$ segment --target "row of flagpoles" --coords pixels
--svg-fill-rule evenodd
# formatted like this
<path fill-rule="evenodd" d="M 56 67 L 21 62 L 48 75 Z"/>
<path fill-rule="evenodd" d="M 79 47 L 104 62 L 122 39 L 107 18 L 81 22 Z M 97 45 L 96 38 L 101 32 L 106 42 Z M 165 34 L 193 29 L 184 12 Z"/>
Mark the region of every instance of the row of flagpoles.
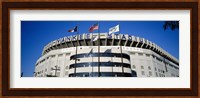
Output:
<path fill-rule="evenodd" d="M 98 77 L 102 76 L 100 74 L 100 28 L 99 23 L 95 23 L 97 24 L 93 24 L 89 29 L 89 32 L 92 33 L 93 33 L 94 30 L 98 30 L 98 36 L 97 36 L 93 39 L 91 39 L 91 41 L 95 41 L 98 40 L 98 74 L 99 72 Z M 108 33 L 109 35 L 117 32 L 120 34 L 120 26 L 119 24 L 113 27 L 109 28 L 109 32 Z M 77 38 L 76 53 L 77 56 L 77 49 L 78 51 L 77 47 L 79 42 L 78 43 L 79 38 L 78 40 L 79 31 L 78 26 L 76 26 L 73 28 L 68 30 L 68 32 L 76 32 Z M 120 46 L 121 57 L 122 73 L 124 74 L 123 62 L 122 53 L 121 40 L 121 36 L 120 39 L 119 43 L 120 42 L 119 44 Z M 76 77 L 76 70 L 77 58 L 75 58 L 74 74 L 74 77 Z"/>
<path fill-rule="evenodd" d="M 109 34 L 116 33 L 114 32 L 119 32 L 119 24 L 111 28 L 109 28 Z M 98 30 L 99 28 L 99 24 L 97 23 L 93 25 L 89 28 L 89 31 L 90 33 L 94 31 L 94 30 Z M 76 26 L 73 28 L 68 30 L 68 32 L 77 32 L 78 30 L 78 26 Z"/>
<path fill-rule="evenodd" d="M 121 31 L 120 30 L 120 25 L 119 24 L 113 27 L 109 28 L 109 32 L 108 33 L 109 35 L 113 33 Z M 93 33 L 94 30 L 99 30 L 99 24 L 97 23 L 95 24 L 94 24 L 89 28 L 89 32 L 92 33 Z M 76 26 L 73 28 L 68 30 L 68 32 L 78 32 L 78 26 Z M 98 33 L 99 33 L 99 32 L 98 31 Z"/>

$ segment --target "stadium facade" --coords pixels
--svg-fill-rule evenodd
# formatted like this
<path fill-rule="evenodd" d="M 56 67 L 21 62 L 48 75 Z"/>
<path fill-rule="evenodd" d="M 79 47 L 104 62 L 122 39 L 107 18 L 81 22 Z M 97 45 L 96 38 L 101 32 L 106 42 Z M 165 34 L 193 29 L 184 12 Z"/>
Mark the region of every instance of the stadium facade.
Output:
<path fill-rule="evenodd" d="M 53 41 L 46 45 L 43 50 L 42 55 L 36 62 L 35 67 L 34 77 L 179 77 L 179 61 L 174 57 L 154 43 L 146 39 L 126 34 L 113 34 L 109 35 L 108 33 L 100 33 L 98 37 L 98 33 L 89 33 L 85 34 L 64 37 Z M 101 38 L 97 40 L 93 40 L 97 37 Z"/>

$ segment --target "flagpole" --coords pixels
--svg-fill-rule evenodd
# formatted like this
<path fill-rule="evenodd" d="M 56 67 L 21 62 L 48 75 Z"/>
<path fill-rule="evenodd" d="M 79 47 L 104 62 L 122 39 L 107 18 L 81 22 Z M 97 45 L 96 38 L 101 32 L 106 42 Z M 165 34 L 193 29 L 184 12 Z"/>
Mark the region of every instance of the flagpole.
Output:
<path fill-rule="evenodd" d="M 93 47 L 92 50 L 92 65 L 91 63 L 92 69 L 92 78 L 93 76 Z"/>
<path fill-rule="evenodd" d="M 100 25 L 98 20 L 98 77 L 102 76 L 100 74 Z"/>
<path fill-rule="evenodd" d="M 93 50 L 94 46 L 93 41 L 94 40 L 93 37 L 93 33 L 92 31 L 92 36 L 91 40 L 92 46 L 92 65 L 91 63 L 92 69 L 92 75 L 91 75 L 93 78 Z"/>
<path fill-rule="evenodd" d="M 118 24 L 119 25 L 119 29 L 120 39 L 120 46 L 121 58 L 122 71 L 123 77 L 124 75 L 124 68 L 123 63 L 122 50 L 122 36 L 120 30 L 120 25 Z"/>
<path fill-rule="evenodd" d="M 76 77 L 76 67 L 77 65 L 76 66 L 77 62 L 77 52 L 78 48 L 77 50 L 78 44 L 79 37 L 78 39 L 79 29 L 77 24 L 77 26 L 77 30 L 76 34 L 77 38 L 76 51 L 75 66 L 74 67 L 74 77 Z"/>
<path fill-rule="evenodd" d="M 93 47 L 93 39 L 94 41 L 93 37 L 93 33 L 92 31 L 92 36 L 91 41 Z"/>

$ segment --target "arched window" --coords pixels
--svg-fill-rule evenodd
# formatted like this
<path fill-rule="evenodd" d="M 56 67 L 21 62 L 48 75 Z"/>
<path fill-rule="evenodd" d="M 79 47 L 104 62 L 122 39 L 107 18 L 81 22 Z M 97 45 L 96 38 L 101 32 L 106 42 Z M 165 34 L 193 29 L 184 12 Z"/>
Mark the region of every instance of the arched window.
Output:
<path fill-rule="evenodd" d="M 136 69 L 136 66 L 134 65 L 132 65 L 132 69 Z"/>
<path fill-rule="evenodd" d="M 150 70 L 149 72 L 149 76 L 152 76 L 152 72 Z"/>
<path fill-rule="evenodd" d="M 152 67 L 148 66 L 148 69 L 151 70 L 151 68 Z"/>
<path fill-rule="evenodd" d="M 141 66 L 141 69 L 144 69 L 144 66 Z"/>

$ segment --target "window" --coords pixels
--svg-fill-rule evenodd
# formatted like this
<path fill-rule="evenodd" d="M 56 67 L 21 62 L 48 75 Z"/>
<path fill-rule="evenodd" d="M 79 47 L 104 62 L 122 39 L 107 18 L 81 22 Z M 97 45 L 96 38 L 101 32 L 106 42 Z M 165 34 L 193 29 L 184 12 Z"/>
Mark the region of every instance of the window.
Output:
<path fill-rule="evenodd" d="M 151 68 L 152 67 L 148 66 L 148 69 L 151 70 Z"/>
<path fill-rule="evenodd" d="M 157 78 L 158 76 L 157 71 L 156 73 Z"/>
<path fill-rule="evenodd" d="M 144 69 L 144 66 L 141 66 L 141 69 Z"/>
<path fill-rule="evenodd" d="M 130 52 L 131 55 L 135 55 L 135 52 Z"/>
<path fill-rule="evenodd" d="M 53 58 L 56 56 L 54 55 L 50 56 Z"/>
<path fill-rule="evenodd" d="M 150 54 L 146 54 L 146 57 L 150 57 Z"/>
<path fill-rule="evenodd" d="M 143 56 L 143 54 L 142 53 L 138 53 L 139 56 Z"/>
<path fill-rule="evenodd" d="M 152 72 L 150 70 L 149 72 L 149 76 L 152 76 Z"/>
<path fill-rule="evenodd" d="M 66 56 L 70 55 L 70 53 L 66 53 Z"/>
<path fill-rule="evenodd" d="M 144 74 L 145 76 L 145 72 L 144 71 L 141 72 L 143 76 Z"/>
<path fill-rule="evenodd" d="M 160 72 L 160 69 L 157 70 Z"/>
<path fill-rule="evenodd" d="M 155 66 L 155 71 L 157 71 L 157 68 Z"/>
<path fill-rule="evenodd" d="M 132 65 L 132 69 L 136 69 L 136 66 L 134 65 Z"/>
<path fill-rule="evenodd" d="M 60 57 L 64 54 L 59 54 L 58 57 Z"/>

